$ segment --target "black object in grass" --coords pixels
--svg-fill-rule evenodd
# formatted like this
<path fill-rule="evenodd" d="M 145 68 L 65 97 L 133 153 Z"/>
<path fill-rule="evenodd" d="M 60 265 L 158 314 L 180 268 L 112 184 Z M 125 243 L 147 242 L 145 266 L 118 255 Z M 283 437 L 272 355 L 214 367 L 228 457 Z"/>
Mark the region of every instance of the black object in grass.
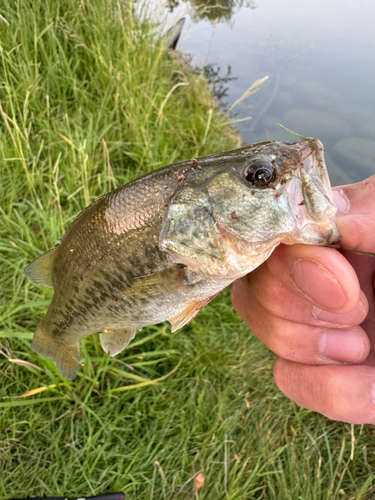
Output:
<path fill-rule="evenodd" d="M 119 493 L 111 493 L 90 497 L 67 498 L 65 497 L 36 497 L 24 499 L 10 499 L 13 500 L 125 500 L 125 496 L 123 493 L 117 492 Z"/>

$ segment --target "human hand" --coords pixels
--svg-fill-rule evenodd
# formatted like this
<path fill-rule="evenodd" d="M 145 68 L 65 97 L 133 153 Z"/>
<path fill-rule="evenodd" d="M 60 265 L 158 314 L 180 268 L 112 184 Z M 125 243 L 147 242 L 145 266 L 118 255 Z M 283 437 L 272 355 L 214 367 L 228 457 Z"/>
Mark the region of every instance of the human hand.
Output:
<path fill-rule="evenodd" d="M 274 368 L 274 377 L 277 385 L 285 395 L 300 405 L 323 414 L 331 419 L 360 424 L 365 423 L 375 423 L 375 257 L 330 248 L 301 245 L 280 245 L 265 263 L 247 276 L 234 283 L 232 290 L 232 304 L 258 338 L 278 355 Z M 341 237 L 341 248 L 357 251 L 375 253 L 375 175 L 362 182 L 336 188 L 334 196 L 338 209 L 337 222 Z"/>

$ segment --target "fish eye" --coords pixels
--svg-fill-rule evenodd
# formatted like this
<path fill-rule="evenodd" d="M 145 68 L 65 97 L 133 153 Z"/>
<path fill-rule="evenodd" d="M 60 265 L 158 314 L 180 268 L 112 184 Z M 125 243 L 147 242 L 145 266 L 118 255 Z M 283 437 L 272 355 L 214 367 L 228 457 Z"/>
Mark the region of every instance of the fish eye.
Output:
<path fill-rule="evenodd" d="M 252 184 L 261 187 L 263 187 L 267 185 L 275 179 L 276 170 L 272 163 L 267 161 L 259 161 L 252 164 L 246 168 L 245 173 L 245 179 Z"/>

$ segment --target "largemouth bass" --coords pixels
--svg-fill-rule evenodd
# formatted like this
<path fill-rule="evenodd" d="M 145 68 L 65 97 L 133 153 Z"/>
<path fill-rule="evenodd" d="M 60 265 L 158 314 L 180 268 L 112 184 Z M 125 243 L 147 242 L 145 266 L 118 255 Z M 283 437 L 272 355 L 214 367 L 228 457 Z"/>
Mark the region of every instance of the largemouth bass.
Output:
<path fill-rule="evenodd" d="M 34 351 L 53 359 L 60 374 L 70 381 L 75 377 L 80 357 L 79 339 L 99 332 L 102 347 L 111 357 L 121 352 L 141 328 L 168 320 L 174 331 L 189 322 L 211 299 L 232 282 L 250 272 L 266 260 L 279 243 L 328 245 L 339 240 L 330 183 L 324 160 L 323 147 L 319 140 L 309 139 L 297 143 L 265 142 L 235 150 L 166 166 L 129 183 L 99 198 L 80 213 L 57 245 L 32 263 L 24 271 L 31 283 L 53 287 L 54 295 L 46 315 L 38 324 L 31 346 Z"/>

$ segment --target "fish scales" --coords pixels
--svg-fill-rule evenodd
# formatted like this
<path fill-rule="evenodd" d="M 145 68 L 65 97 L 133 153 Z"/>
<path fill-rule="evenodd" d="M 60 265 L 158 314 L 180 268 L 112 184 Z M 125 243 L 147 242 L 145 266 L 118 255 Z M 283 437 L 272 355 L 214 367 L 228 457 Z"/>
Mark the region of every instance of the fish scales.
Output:
<path fill-rule="evenodd" d="M 55 292 L 51 305 L 51 310 L 44 324 L 49 320 L 53 324 L 53 336 L 64 335 L 69 325 L 72 336 L 76 334 L 77 328 L 82 329 L 82 321 L 76 321 L 83 318 L 85 323 L 85 330 L 91 328 L 91 321 L 95 316 L 95 309 L 99 303 L 107 306 L 111 316 L 124 308 L 134 306 L 135 298 L 130 294 L 124 295 L 124 291 L 131 286 L 135 279 L 152 273 L 166 271 L 170 266 L 167 255 L 158 250 L 158 237 L 162 222 L 161 209 L 167 201 L 168 193 L 157 188 L 152 184 L 144 186 L 135 182 L 126 192 L 122 188 L 102 197 L 84 211 L 80 217 L 71 225 L 60 243 L 56 248 L 56 262 L 53 275 Z M 100 320 L 103 325 L 107 320 L 107 314 Z M 127 214 L 126 218 L 122 217 L 123 212 Z M 98 325 L 99 330 L 106 327 Z"/>
<path fill-rule="evenodd" d="M 334 219 L 335 210 L 321 143 L 315 139 L 293 144 L 269 141 L 237 150 L 217 154 L 164 167 L 127 184 L 99 198 L 81 212 L 68 229 L 58 245 L 28 266 L 24 272 L 33 283 L 54 286 L 54 295 L 46 315 L 40 322 L 34 335 L 32 349 L 54 360 L 59 371 L 66 379 L 74 379 L 79 363 L 79 339 L 100 332 L 103 349 L 111 355 L 119 353 L 142 327 L 168 320 L 174 330 L 184 325 L 221 290 L 262 263 L 279 243 L 300 243 L 326 245 L 339 238 Z"/>

